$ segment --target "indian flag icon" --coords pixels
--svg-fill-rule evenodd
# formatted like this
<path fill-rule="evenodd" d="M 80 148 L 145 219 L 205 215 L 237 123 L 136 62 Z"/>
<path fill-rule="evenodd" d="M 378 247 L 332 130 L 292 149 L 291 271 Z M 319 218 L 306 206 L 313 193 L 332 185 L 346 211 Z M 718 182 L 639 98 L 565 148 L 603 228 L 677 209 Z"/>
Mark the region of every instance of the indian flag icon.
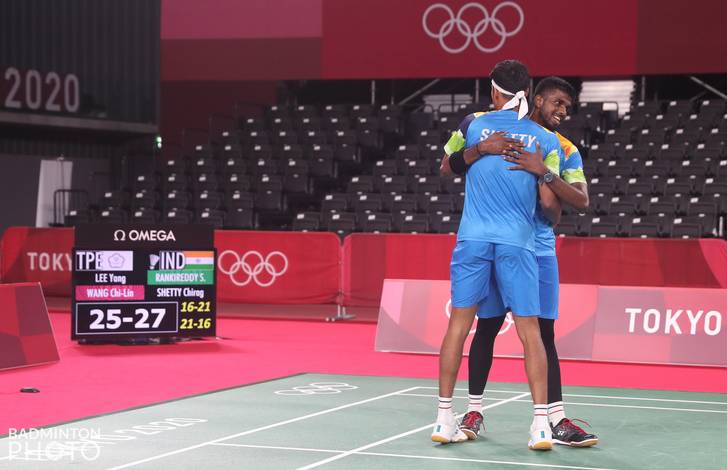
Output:
<path fill-rule="evenodd" d="M 194 269 L 194 270 L 205 269 L 213 270 L 214 260 L 214 251 L 184 251 L 185 265 L 185 270 Z"/>

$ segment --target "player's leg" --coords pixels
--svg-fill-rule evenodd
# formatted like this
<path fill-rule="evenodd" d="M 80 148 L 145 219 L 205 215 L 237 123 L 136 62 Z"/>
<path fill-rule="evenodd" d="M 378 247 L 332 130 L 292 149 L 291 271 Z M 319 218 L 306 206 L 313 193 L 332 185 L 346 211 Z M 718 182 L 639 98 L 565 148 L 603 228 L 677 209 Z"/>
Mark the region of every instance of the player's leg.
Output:
<path fill-rule="evenodd" d="M 493 359 L 494 343 L 498 333 L 504 321 L 504 315 L 490 318 L 478 318 L 476 330 L 469 352 L 468 367 L 469 390 L 468 396 L 469 400 L 467 411 L 461 421 L 460 427 L 470 440 L 476 439 L 483 424 L 482 400 Z"/>
<path fill-rule="evenodd" d="M 557 424 L 561 419 L 565 418 L 563 402 L 559 361 L 554 339 L 554 324 L 555 320 L 548 319 L 540 317 L 539 322 L 541 336 L 546 353 L 548 368 L 548 389 L 547 393 L 548 399 L 548 414 L 551 425 Z"/>
<path fill-rule="evenodd" d="M 562 394 L 562 384 L 558 354 L 555 343 L 554 324 L 558 316 L 559 292 L 559 280 L 557 260 L 555 256 L 538 257 L 541 313 L 539 321 L 541 336 L 546 352 L 548 364 L 548 417 L 553 433 L 553 443 L 578 447 L 588 447 L 598 444 L 597 436 L 587 433 L 581 428 L 566 417 Z"/>
<path fill-rule="evenodd" d="M 538 323 L 540 308 L 538 289 L 538 266 L 534 253 L 518 247 L 497 244 L 495 255 L 495 267 L 497 282 L 505 304 L 512 311 L 516 329 L 524 350 L 525 366 L 534 406 L 534 417 L 530 432 L 529 448 L 539 450 L 548 450 L 552 448 L 552 438 L 551 431 L 547 418 L 547 361 Z"/>
<path fill-rule="evenodd" d="M 469 402 L 467 410 L 460 423 L 460 429 L 466 434 L 469 439 L 476 439 L 483 424 L 482 400 L 493 359 L 494 342 L 505 318 L 505 310 L 499 290 L 494 276 L 491 276 L 489 289 L 487 298 L 480 306 L 477 312 L 478 321 L 476 331 L 470 347 L 468 363 L 469 397 Z"/>
<path fill-rule="evenodd" d="M 433 441 L 445 443 L 467 440 L 466 436 L 458 427 L 452 405 L 452 397 L 462 357 L 464 344 L 471 328 L 478 305 L 487 295 L 493 252 L 492 244 L 467 241 L 459 241 L 453 251 L 451 267 L 451 277 L 452 309 L 447 330 L 440 349 L 439 372 L 439 398 L 437 418 L 431 438 Z"/>
<path fill-rule="evenodd" d="M 467 437 L 458 427 L 453 407 L 452 398 L 458 372 L 460 368 L 464 343 L 470 331 L 477 307 L 475 305 L 470 307 L 462 308 L 453 307 L 446 332 L 440 349 L 439 366 L 439 393 L 437 419 L 431 437 L 432 441 L 444 443 L 465 441 Z"/>

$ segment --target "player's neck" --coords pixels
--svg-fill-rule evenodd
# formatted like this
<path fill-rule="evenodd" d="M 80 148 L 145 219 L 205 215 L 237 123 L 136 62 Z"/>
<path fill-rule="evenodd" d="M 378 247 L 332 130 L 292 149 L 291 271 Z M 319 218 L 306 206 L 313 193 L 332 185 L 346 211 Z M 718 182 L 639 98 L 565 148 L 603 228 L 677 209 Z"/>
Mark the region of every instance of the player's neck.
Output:
<path fill-rule="evenodd" d="M 534 122 L 542 127 L 543 127 L 551 131 L 555 131 L 554 130 L 548 127 L 545 122 L 542 118 L 540 114 L 534 110 L 530 115 L 529 118 Z"/>

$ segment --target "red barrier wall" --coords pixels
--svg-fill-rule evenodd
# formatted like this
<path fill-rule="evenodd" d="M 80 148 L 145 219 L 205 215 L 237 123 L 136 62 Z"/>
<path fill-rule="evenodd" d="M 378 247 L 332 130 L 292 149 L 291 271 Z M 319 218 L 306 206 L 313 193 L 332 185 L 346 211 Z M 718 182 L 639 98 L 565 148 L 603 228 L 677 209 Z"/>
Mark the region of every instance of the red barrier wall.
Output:
<path fill-rule="evenodd" d="M 34 365 L 59 361 L 59 356 L 43 293 L 38 283 L 2 284 L 0 287 L 0 338 L 0 370 Z"/>
<path fill-rule="evenodd" d="M 10 227 L 4 232 L 2 240 L 1 271 L 2 282 L 6 283 L 31 282 L 41 282 L 45 295 L 70 297 L 71 287 L 70 273 L 72 268 L 71 252 L 74 241 L 74 229 L 70 228 L 44 229 L 39 229 L 27 227 Z"/>
<path fill-rule="evenodd" d="M 561 283 L 624 286 L 727 288 L 727 243 L 723 240 L 633 239 L 615 238 L 609 239 L 568 237 L 557 239 Z M 344 246 L 344 304 L 360 306 L 378 306 L 383 279 L 421 279 L 440 280 L 449 279 L 449 263 L 455 240 L 455 235 L 388 235 L 354 234 L 346 239 Z"/>
<path fill-rule="evenodd" d="M 335 303 L 341 291 L 343 305 L 378 307 L 384 278 L 449 280 L 449 264 L 455 241 L 455 235 L 353 234 L 345 239 L 342 250 L 338 237 L 331 233 L 235 231 L 217 231 L 215 236 L 219 259 L 218 283 L 220 300 L 245 303 Z M 557 239 L 561 283 L 610 286 L 727 288 L 727 241 L 714 239 L 690 240 L 663 239 L 581 238 L 570 237 Z M 0 264 L 3 282 L 41 282 L 47 295 L 70 296 L 71 249 L 73 244 L 73 229 L 41 229 L 14 226 L 6 231 L 2 240 L 2 260 Z M 288 266 L 284 273 L 280 274 L 286 261 Z M 243 255 L 247 266 L 240 264 Z M 276 251 L 285 256 L 270 255 Z"/>
<path fill-rule="evenodd" d="M 556 342 L 560 358 L 585 360 L 694 365 L 727 366 L 727 349 L 723 347 L 727 334 L 727 291 L 719 289 L 596 286 L 579 284 L 561 284 L 559 325 L 556 329 Z M 376 349 L 382 351 L 409 352 L 437 354 L 450 314 L 450 282 L 444 281 L 386 279 L 377 330 Z M 495 347 L 495 355 L 522 357 L 522 346 L 509 316 L 500 331 Z"/>
<path fill-rule="evenodd" d="M 282 304 L 314 304 L 335 303 L 340 289 L 340 242 L 336 234 L 329 233 L 231 231 L 219 231 L 215 231 L 215 246 L 218 251 L 218 266 L 217 279 L 219 300 L 228 302 Z"/>
<path fill-rule="evenodd" d="M 379 306 L 383 279 L 387 278 L 408 279 L 449 279 L 449 264 L 456 237 L 452 235 L 364 234 L 353 234 L 345 238 L 343 249 L 343 304 L 353 306 Z"/>

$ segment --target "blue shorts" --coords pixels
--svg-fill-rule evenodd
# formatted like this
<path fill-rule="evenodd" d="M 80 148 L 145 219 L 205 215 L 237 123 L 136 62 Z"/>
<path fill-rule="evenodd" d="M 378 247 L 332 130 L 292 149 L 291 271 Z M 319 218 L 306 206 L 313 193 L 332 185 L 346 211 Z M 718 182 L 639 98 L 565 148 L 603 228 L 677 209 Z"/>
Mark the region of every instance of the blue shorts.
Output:
<path fill-rule="evenodd" d="M 457 242 L 453 252 L 450 272 L 451 282 L 452 306 L 459 308 L 481 305 L 495 293 L 499 293 L 500 300 L 509 310 L 520 316 L 539 316 L 540 308 L 538 292 L 538 272 L 536 256 L 530 251 L 519 247 L 480 241 L 462 240 Z"/>
<path fill-rule="evenodd" d="M 545 256 L 543 257 L 537 257 L 539 280 L 539 297 L 541 312 L 539 317 L 545 319 L 554 320 L 558 319 L 559 292 L 559 275 L 557 259 L 555 256 Z M 491 318 L 504 315 L 508 310 L 499 292 L 498 286 L 493 276 L 488 287 L 489 294 L 485 302 L 481 303 L 477 313 L 478 318 Z"/>

